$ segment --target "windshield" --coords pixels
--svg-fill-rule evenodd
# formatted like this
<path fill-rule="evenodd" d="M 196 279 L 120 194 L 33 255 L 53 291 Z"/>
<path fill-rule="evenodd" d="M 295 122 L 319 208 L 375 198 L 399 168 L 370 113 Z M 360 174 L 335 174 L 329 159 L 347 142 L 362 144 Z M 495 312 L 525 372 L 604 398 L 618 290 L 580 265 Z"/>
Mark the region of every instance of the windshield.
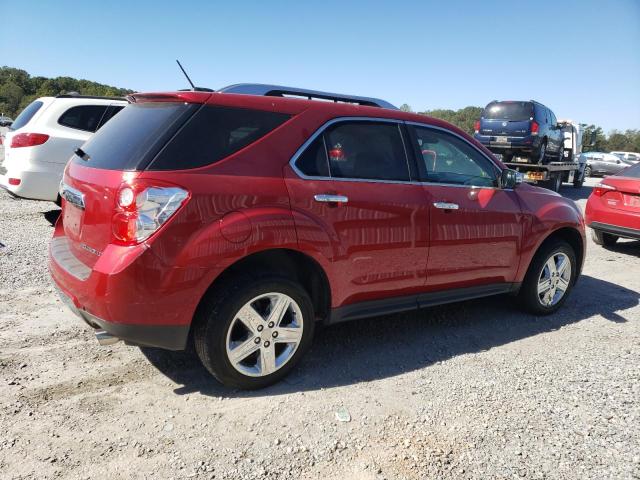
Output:
<path fill-rule="evenodd" d="M 529 120 L 533 115 L 533 104 L 529 102 L 492 102 L 486 106 L 483 112 L 482 117 L 486 119 L 491 119 L 517 121 L 522 121 Z"/>
<path fill-rule="evenodd" d="M 13 123 L 9 128 L 11 131 L 16 130 L 28 124 L 28 123 L 42 106 L 44 102 L 36 100 L 27 106 L 18 116 Z"/>

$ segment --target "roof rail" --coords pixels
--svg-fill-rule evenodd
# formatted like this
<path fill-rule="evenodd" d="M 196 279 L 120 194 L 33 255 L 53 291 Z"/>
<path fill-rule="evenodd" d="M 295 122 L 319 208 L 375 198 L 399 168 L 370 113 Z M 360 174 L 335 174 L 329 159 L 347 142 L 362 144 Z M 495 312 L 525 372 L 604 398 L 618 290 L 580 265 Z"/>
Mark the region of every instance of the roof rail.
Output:
<path fill-rule="evenodd" d="M 332 93 L 299 88 L 274 85 L 260 84 L 233 84 L 217 91 L 221 93 L 228 93 L 267 96 L 275 96 L 282 97 L 287 95 L 305 97 L 310 100 L 317 99 L 356 104 L 397 110 L 397 107 L 386 101 L 376 98 L 364 97 Z"/>
<path fill-rule="evenodd" d="M 100 96 L 82 95 L 75 92 L 71 92 L 71 93 L 55 95 L 57 96 L 54 98 L 78 98 L 93 99 L 116 100 L 125 100 L 127 98 L 118 96 L 111 97 L 107 96 Z"/>

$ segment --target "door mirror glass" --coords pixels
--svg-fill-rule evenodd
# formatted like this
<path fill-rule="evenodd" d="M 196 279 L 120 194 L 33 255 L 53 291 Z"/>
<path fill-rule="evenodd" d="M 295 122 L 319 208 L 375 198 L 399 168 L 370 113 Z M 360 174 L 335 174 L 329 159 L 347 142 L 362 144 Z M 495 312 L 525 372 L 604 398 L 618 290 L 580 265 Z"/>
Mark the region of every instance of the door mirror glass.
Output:
<path fill-rule="evenodd" d="M 512 189 L 523 182 L 524 178 L 522 173 L 516 171 L 511 169 L 502 170 L 500 178 L 500 184 L 501 188 L 508 189 Z"/>

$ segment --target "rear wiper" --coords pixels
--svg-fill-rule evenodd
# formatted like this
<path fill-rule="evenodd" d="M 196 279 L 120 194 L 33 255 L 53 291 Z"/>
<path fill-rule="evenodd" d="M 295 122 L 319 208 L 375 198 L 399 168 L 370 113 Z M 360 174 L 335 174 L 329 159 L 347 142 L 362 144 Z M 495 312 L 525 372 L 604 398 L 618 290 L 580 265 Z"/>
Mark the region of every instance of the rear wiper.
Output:
<path fill-rule="evenodd" d="M 86 161 L 90 160 L 90 156 L 80 148 L 76 148 L 74 151 L 74 154 L 81 158 L 82 160 Z"/>

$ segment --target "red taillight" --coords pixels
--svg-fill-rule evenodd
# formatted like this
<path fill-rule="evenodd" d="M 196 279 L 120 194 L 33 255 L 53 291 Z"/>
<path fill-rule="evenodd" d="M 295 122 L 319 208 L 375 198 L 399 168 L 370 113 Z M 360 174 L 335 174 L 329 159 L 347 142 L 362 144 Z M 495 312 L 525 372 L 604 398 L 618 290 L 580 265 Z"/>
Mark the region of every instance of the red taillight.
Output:
<path fill-rule="evenodd" d="M 148 184 L 139 181 L 122 185 L 117 193 L 116 200 L 115 212 L 112 218 L 112 230 L 115 243 L 123 245 L 135 245 L 147 239 L 163 225 L 185 203 L 189 196 L 189 192 L 179 187 L 166 185 L 161 186 Z"/>
<path fill-rule="evenodd" d="M 531 121 L 531 134 L 533 135 L 537 135 L 539 132 L 539 125 L 537 122 L 533 121 Z"/>
<path fill-rule="evenodd" d="M 13 148 L 28 147 L 40 145 L 45 143 L 49 139 L 49 135 L 37 133 L 21 133 L 15 135 L 11 138 L 11 142 L 10 147 Z"/>
<path fill-rule="evenodd" d="M 616 188 L 612 186 L 602 183 L 598 183 L 600 184 L 595 185 L 593 189 L 593 194 L 597 196 L 602 197 L 605 193 L 616 191 Z"/>
<path fill-rule="evenodd" d="M 9 178 L 8 181 L 9 185 L 15 186 L 20 185 L 21 181 L 21 179 L 15 178 Z"/>
<path fill-rule="evenodd" d="M 480 121 L 475 121 L 474 124 L 474 129 L 475 133 L 478 133 L 480 129 Z"/>

